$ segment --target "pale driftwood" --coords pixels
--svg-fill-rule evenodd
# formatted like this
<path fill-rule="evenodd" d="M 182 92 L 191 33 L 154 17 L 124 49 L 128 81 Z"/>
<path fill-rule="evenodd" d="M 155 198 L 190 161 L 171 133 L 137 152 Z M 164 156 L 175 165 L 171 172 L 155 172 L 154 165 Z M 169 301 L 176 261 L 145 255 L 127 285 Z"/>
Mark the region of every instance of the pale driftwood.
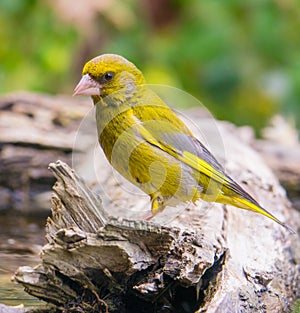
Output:
<path fill-rule="evenodd" d="M 299 268 L 300 258 L 299 237 L 288 233 L 285 229 L 261 216 L 231 207 L 200 202 L 197 206 L 182 206 L 177 209 L 168 208 L 150 222 L 138 222 L 149 210 L 149 199 L 130 187 L 115 174 L 103 156 L 97 156 L 97 181 L 89 171 L 94 166 L 83 147 L 84 154 L 77 159 L 86 160 L 86 164 L 74 163 L 75 169 L 87 180 L 86 184 L 68 167 L 60 162 L 49 166 L 57 179 L 52 200 L 53 217 L 47 223 L 47 243 L 41 254 L 41 263 L 37 268 L 21 267 L 14 278 L 26 287 L 27 291 L 51 304 L 54 312 L 101 312 L 108 308 L 109 312 L 180 312 L 180 307 L 186 306 L 189 312 L 288 312 L 292 301 L 299 296 Z M 90 107 L 89 101 L 80 101 L 66 97 L 52 97 L 25 93 L 5 97 L 0 100 L 0 142 L 2 146 L 0 153 L 1 179 L 1 200 L 20 190 L 26 199 L 20 204 L 33 206 L 32 189 L 36 192 L 47 190 L 54 180 L 50 172 L 46 172 L 46 164 L 58 158 L 62 158 L 70 163 L 74 140 L 81 120 Z M 239 129 L 227 123 L 217 123 L 226 150 L 217 157 L 225 164 L 228 173 L 238 180 L 255 198 L 274 214 L 291 225 L 295 230 L 299 229 L 299 214 L 293 210 L 277 180 L 262 160 L 244 141 Z M 212 132 L 212 122 L 200 119 L 201 129 L 205 135 Z M 278 168 L 285 169 L 285 162 L 278 162 Z M 93 117 L 88 123 L 95 130 Z M 215 141 L 213 132 L 207 143 Z M 192 115 L 197 121 L 198 117 L 195 111 Z M 43 312 L 51 312 L 50 307 Z M 197 129 L 192 129 L 197 136 Z"/>
<path fill-rule="evenodd" d="M 53 176 L 47 169 L 48 164 L 58 158 L 71 165 L 71 160 L 74 142 L 80 124 L 83 118 L 92 107 L 91 101 L 87 99 L 81 99 L 64 96 L 53 96 L 23 92 L 7 94 L 0 98 L 0 143 L 1 147 L 0 154 L 0 209 L 9 208 L 37 210 L 49 208 L 49 197 L 50 187 L 54 182 Z M 261 154 L 290 195 L 296 202 L 299 198 L 300 187 L 300 144 L 289 147 L 268 140 L 256 141 L 250 128 L 238 128 L 234 132 L 248 133 L 246 140 Z M 194 118 L 198 118 L 203 115 L 203 111 L 197 109 L 188 114 Z M 300 209 L 300 201 L 295 203 Z"/>
<path fill-rule="evenodd" d="M 197 286 L 201 280 L 201 285 L 208 284 L 210 278 L 215 278 L 220 271 L 226 255 L 226 249 L 221 247 L 216 239 L 209 242 L 201 231 L 183 229 L 158 225 L 146 222 L 108 218 L 102 207 L 100 199 L 94 196 L 91 192 L 67 165 L 59 161 L 55 164 L 50 164 L 50 168 L 54 173 L 58 181 L 54 187 L 56 194 L 53 198 L 53 215 L 47 224 L 47 238 L 49 243 L 43 248 L 42 255 L 43 263 L 36 268 L 21 267 L 15 276 L 16 281 L 23 284 L 28 292 L 34 295 L 69 311 L 97 312 L 104 309 L 110 312 L 125 312 L 125 307 L 131 299 L 137 298 L 136 303 L 140 305 L 144 303 L 152 307 L 152 301 L 157 301 L 159 306 L 169 302 L 170 293 L 184 287 Z M 199 285 L 199 298 L 204 296 Z M 194 296 L 195 288 L 190 294 Z"/>
<path fill-rule="evenodd" d="M 300 143 L 299 130 L 296 129 L 294 120 L 291 116 L 289 119 L 279 115 L 275 115 L 271 120 L 269 126 L 262 130 L 263 140 L 255 140 L 253 145 L 265 159 L 280 181 L 288 192 L 288 194 L 292 200 L 297 206 L 300 212 Z"/>
<path fill-rule="evenodd" d="M 268 163 L 268 164 L 280 181 L 284 187 L 288 192 L 290 197 L 296 200 L 298 198 L 299 202 L 300 188 L 300 144 L 293 146 L 287 146 L 283 144 L 278 143 L 265 140 L 258 140 L 254 142 L 254 146 Z M 300 209 L 300 201 L 298 204 L 299 211 Z"/>
<path fill-rule="evenodd" d="M 57 308 L 58 312 L 166 312 L 273 312 L 288 312 L 292 301 L 299 296 L 300 274 L 299 236 L 290 234 L 286 229 L 259 215 L 231 207 L 200 202 L 198 206 L 189 206 L 176 213 L 169 207 L 151 222 L 137 221 L 138 213 L 143 215 L 149 207 L 147 200 L 140 195 L 128 194 L 122 182 L 116 180 L 105 160 L 99 157 L 100 184 L 106 188 L 102 193 L 103 203 L 69 167 L 60 161 L 49 166 L 57 179 L 54 189 L 55 193 L 52 199 L 53 213 L 47 224 L 47 243 L 41 254 L 41 263 L 37 268 L 21 267 L 15 275 L 15 280 L 23 285 L 29 293 L 47 301 Z M 236 178 L 268 209 L 295 229 L 299 228 L 299 213 L 293 210 L 277 180 L 258 155 L 250 148 L 242 143 L 236 132 L 236 128 L 226 122 L 218 125 L 223 136 L 227 160 L 227 171 Z"/>
<path fill-rule="evenodd" d="M 240 127 L 238 130 L 241 140 L 248 143 L 252 147 L 260 154 L 266 163 L 274 173 L 287 192 L 289 197 L 293 203 L 294 207 L 300 211 L 300 143 L 297 129 L 282 117 L 276 115 L 272 120 L 271 125 L 261 131 L 264 137 L 265 138 L 256 139 L 253 129 L 249 127 Z"/>
<path fill-rule="evenodd" d="M 291 128 L 291 125 L 277 125 L 261 130 L 264 135 L 268 129 L 268 133 L 272 133 L 272 139 L 270 134 L 264 138 L 259 139 L 255 138 L 254 130 L 251 127 L 247 126 L 237 128 L 237 134 L 241 141 L 249 145 L 260 154 L 264 161 L 273 172 L 290 196 L 293 202 L 300 198 L 300 142 L 297 136 L 298 131 L 295 129 L 284 129 L 287 127 Z M 276 115 L 273 120 L 280 120 L 283 124 L 284 119 Z"/>
<path fill-rule="evenodd" d="M 72 97 L 60 96 L 53 96 L 23 92 L 7 94 L 0 98 L 0 192 L 0 209 L 12 208 L 30 211 L 43 209 L 49 209 L 51 186 L 55 180 L 47 168 L 49 163 L 59 158 L 70 164 L 72 149 L 78 126 L 85 115 L 92 107 L 88 100 L 84 101 L 80 100 L 73 101 Z"/>

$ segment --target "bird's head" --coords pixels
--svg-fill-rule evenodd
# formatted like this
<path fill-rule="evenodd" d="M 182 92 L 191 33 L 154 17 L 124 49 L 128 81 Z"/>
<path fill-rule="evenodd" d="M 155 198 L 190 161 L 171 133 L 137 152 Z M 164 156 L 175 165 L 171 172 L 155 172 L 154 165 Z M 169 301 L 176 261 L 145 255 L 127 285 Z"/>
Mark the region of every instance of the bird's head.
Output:
<path fill-rule="evenodd" d="M 119 55 L 109 54 L 105 54 L 94 58 L 86 63 L 82 72 L 82 78 L 74 90 L 73 96 L 76 95 L 88 95 L 92 97 L 95 103 L 101 98 L 111 95 L 115 92 L 122 90 L 126 93 L 131 93 L 136 86 L 145 84 L 145 81 L 143 75 L 140 70 L 137 69 L 135 65 Z"/>

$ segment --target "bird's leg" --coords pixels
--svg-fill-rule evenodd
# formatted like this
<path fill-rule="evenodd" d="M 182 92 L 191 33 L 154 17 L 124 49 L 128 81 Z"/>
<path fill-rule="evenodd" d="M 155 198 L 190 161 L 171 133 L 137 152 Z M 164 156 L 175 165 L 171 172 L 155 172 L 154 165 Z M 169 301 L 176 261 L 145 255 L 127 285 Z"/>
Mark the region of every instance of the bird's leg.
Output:
<path fill-rule="evenodd" d="M 150 195 L 151 199 L 151 212 L 147 214 L 144 218 L 145 220 L 149 220 L 153 218 L 157 213 L 161 212 L 164 208 L 164 199 L 159 192 L 157 192 Z"/>
<path fill-rule="evenodd" d="M 152 215 L 154 216 L 158 213 L 162 211 L 164 208 L 164 201 L 163 197 L 159 194 L 155 194 L 151 199 L 152 199 L 151 206 Z"/>

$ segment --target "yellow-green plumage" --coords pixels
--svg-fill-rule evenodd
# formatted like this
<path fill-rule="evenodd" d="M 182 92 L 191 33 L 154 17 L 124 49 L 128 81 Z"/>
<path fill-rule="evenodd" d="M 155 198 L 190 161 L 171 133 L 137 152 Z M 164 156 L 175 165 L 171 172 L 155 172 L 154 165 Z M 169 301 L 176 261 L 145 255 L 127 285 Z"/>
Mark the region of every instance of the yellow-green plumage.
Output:
<path fill-rule="evenodd" d="M 229 204 L 241 208 L 258 212 L 285 226 L 280 221 L 264 209 L 246 192 L 224 172 L 222 167 L 213 156 L 193 135 L 187 127 L 171 109 L 151 90 L 147 86 L 141 72 L 130 62 L 118 55 L 107 54 L 97 57 L 86 63 L 83 70 L 83 77 L 73 94 L 84 94 L 92 96 L 96 109 L 96 114 L 99 142 L 108 160 L 117 171 L 151 197 L 153 215 L 168 205 L 175 205 L 181 202 L 190 201 L 194 202 L 201 198 L 205 200 Z"/>

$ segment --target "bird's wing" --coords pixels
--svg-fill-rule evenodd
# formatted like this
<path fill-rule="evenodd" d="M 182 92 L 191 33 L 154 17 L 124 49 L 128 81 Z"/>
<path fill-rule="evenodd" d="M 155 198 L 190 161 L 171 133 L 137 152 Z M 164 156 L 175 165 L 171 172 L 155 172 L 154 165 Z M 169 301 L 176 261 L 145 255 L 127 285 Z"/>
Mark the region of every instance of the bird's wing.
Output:
<path fill-rule="evenodd" d="M 218 182 L 223 184 L 227 181 L 230 182 L 222 167 L 215 158 L 201 142 L 189 134 L 183 132 L 175 126 L 170 123 L 161 123 L 158 125 L 154 123 L 146 123 L 140 122 L 137 128 L 139 135 L 150 144 L 169 154 L 196 170 L 202 173 Z"/>
<path fill-rule="evenodd" d="M 254 211 L 264 215 L 270 218 L 286 228 L 292 233 L 295 233 L 295 231 L 283 223 L 270 213 L 260 206 L 256 200 L 239 186 L 238 184 L 225 173 L 220 165 L 208 150 L 197 140 L 190 134 L 182 131 L 170 123 L 167 130 L 162 127 L 149 127 L 150 123 L 148 127 L 141 122 L 136 127 L 137 135 L 151 145 L 165 152 L 184 163 L 222 185 L 221 189 L 224 194 L 224 203 L 231 204 L 241 208 Z M 227 194 L 230 190 L 233 194 Z"/>
<path fill-rule="evenodd" d="M 249 200 L 249 201 L 258 205 L 258 203 L 231 178 L 227 175 L 222 167 L 215 158 L 203 144 L 189 133 L 184 132 L 175 125 L 175 126 L 170 123 L 160 123 L 160 124 L 140 122 L 138 125 L 137 130 L 143 140 L 169 154 L 180 161 L 224 186 L 235 193 Z"/>
<path fill-rule="evenodd" d="M 177 153 L 184 154 L 187 152 L 191 154 L 195 157 L 199 158 L 204 161 L 209 165 L 218 170 L 219 172 L 224 173 L 224 170 L 222 166 L 204 145 L 197 139 L 189 134 L 183 133 L 173 130 L 174 132 L 169 133 L 165 132 L 161 132 L 157 133 L 155 137 L 158 141 L 158 142 L 162 144 L 170 149 L 172 148 L 174 152 L 176 151 Z"/>

